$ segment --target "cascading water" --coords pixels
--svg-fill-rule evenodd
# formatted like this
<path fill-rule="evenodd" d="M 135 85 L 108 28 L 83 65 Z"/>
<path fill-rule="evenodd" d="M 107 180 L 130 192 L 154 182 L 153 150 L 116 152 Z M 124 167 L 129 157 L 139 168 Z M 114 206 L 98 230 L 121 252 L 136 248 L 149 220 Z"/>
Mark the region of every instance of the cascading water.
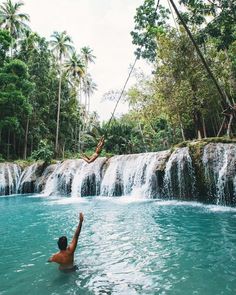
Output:
<path fill-rule="evenodd" d="M 45 195 L 57 194 L 61 194 L 68 195 L 70 194 L 74 197 L 78 197 L 90 195 L 98 195 L 100 192 L 100 186 L 102 174 L 102 168 L 107 158 L 98 158 L 94 163 L 88 164 L 82 160 L 67 160 L 63 162 L 58 164 L 47 180 L 44 191 Z"/>
<path fill-rule="evenodd" d="M 0 195 L 7 195 L 14 194 L 16 193 L 17 185 L 20 176 L 21 170 L 20 166 L 16 165 L 18 164 L 10 163 L 1 163 L 0 166 Z"/>
<path fill-rule="evenodd" d="M 208 194 L 211 201 L 217 204 L 225 205 L 229 205 L 236 204 L 236 144 L 210 143 L 204 147 L 202 162 L 204 167 L 205 181 L 208 187 Z"/>
<path fill-rule="evenodd" d="M 188 146 L 183 148 L 177 148 L 171 155 L 166 165 L 164 180 L 164 196 L 168 198 L 188 199 L 192 200 L 196 197 L 195 184 L 195 175 L 191 157 L 190 156 Z"/>
<path fill-rule="evenodd" d="M 108 159 L 104 157 L 100 157 L 102 158 L 99 158 L 95 161 L 89 164 L 82 160 L 78 170 L 77 170 L 72 183 L 72 197 L 91 196 L 95 196 L 100 194 L 100 188 L 102 176 L 102 170 L 103 166 L 107 160 Z"/>
<path fill-rule="evenodd" d="M 48 166 L 47 166 L 45 170 L 43 172 L 41 176 L 41 177 L 38 178 L 35 186 L 35 192 L 39 193 L 43 191 L 45 188 L 46 183 L 52 173 L 53 173 L 57 166 L 57 164 L 52 164 Z"/>
<path fill-rule="evenodd" d="M 17 193 L 39 193 L 43 192 L 46 195 L 56 194 L 65 195 L 70 195 L 74 197 L 93 196 L 97 195 L 110 196 L 132 195 L 135 197 L 155 198 L 156 197 L 195 200 L 223 205 L 236 205 L 236 144 L 211 143 L 204 146 L 202 157 L 200 152 L 196 154 L 192 148 L 194 159 L 194 166 L 191 158 L 188 147 L 182 148 L 177 148 L 174 152 L 168 151 L 139 154 L 115 156 L 109 159 L 105 158 L 99 158 L 92 163 L 88 164 L 81 159 L 67 160 L 48 166 L 39 162 L 25 168 L 23 172 L 19 165 L 12 163 L 0 163 L 0 195 L 5 195 Z M 195 176 L 195 167 L 196 171 L 197 183 Z"/>
<path fill-rule="evenodd" d="M 149 198 L 152 197 L 157 196 L 159 186 L 157 173 L 163 171 L 163 168 L 165 161 L 169 154 L 169 151 L 162 152 L 128 155 L 115 156 L 109 160 L 108 167 L 105 172 L 102 182 L 101 187 L 101 195 L 112 196 L 131 195 L 131 194 Z"/>
<path fill-rule="evenodd" d="M 25 169 L 21 175 L 17 186 L 17 192 L 20 193 L 32 193 L 36 191 L 35 189 L 38 179 L 41 175 L 43 171 L 44 167 L 45 166 L 41 163 L 37 162 L 38 163 L 35 163 L 26 168 Z"/>
<path fill-rule="evenodd" d="M 76 172 L 79 168 L 81 166 L 82 160 L 67 160 L 58 164 L 57 165 L 54 170 L 49 177 L 46 182 L 45 188 L 43 192 L 46 195 L 59 194 L 63 194 L 67 195 L 71 193 L 71 187 L 72 181 Z"/>

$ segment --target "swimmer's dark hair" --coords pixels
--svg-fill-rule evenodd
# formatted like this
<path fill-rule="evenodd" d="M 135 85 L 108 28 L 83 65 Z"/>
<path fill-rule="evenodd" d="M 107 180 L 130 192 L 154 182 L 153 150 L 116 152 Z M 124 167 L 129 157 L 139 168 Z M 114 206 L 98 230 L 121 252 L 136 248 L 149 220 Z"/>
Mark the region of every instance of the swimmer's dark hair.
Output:
<path fill-rule="evenodd" d="M 60 250 L 66 250 L 68 242 L 67 241 L 67 237 L 65 236 L 63 236 L 59 238 L 57 243 Z"/>

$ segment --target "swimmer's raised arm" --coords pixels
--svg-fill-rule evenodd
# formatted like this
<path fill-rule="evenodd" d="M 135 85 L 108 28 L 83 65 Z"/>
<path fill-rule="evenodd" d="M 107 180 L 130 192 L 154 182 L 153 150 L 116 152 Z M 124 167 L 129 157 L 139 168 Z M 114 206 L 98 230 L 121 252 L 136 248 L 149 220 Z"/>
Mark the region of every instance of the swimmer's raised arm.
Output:
<path fill-rule="evenodd" d="M 68 248 L 68 249 L 70 252 L 74 252 L 76 248 L 78 241 L 79 236 L 81 231 L 82 225 L 84 218 L 84 217 L 83 213 L 80 213 L 80 217 L 79 215 L 80 220 L 76 230 L 73 238 L 71 243 Z"/>

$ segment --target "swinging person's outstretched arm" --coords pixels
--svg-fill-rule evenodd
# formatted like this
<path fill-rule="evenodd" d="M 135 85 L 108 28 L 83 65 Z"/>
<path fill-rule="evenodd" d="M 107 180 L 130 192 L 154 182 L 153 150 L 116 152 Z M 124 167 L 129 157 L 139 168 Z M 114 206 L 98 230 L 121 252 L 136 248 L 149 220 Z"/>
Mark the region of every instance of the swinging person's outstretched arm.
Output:
<path fill-rule="evenodd" d="M 98 158 L 99 154 L 96 153 L 94 154 L 89 158 L 87 156 L 86 158 L 84 157 L 81 158 L 88 163 L 92 163 L 93 162 Z"/>
<path fill-rule="evenodd" d="M 90 158 L 88 156 L 82 153 L 82 158 L 81 156 L 82 159 L 86 158 L 88 161 Z"/>

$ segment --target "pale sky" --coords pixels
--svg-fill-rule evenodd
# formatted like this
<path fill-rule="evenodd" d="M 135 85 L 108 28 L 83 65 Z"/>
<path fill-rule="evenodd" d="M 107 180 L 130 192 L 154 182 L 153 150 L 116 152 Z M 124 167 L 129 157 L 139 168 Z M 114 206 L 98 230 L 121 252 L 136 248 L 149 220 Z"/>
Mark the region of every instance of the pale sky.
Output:
<path fill-rule="evenodd" d="M 54 30 L 60 32 L 66 30 L 69 36 L 73 39 L 74 45 L 78 51 L 82 46 L 88 46 L 92 49 L 96 59 L 95 64 L 91 66 L 89 70 L 92 76 L 94 81 L 98 86 L 98 90 L 91 99 L 91 111 L 96 111 L 99 115 L 101 120 L 108 120 L 114 108 L 115 102 L 101 102 L 102 95 L 112 89 L 121 89 L 127 77 L 130 64 L 132 64 L 135 58 L 133 53 L 135 48 L 132 44 L 132 39 L 129 32 L 134 28 L 134 17 L 137 7 L 143 3 L 143 0 L 36 0 L 24 0 L 24 5 L 22 11 L 29 14 L 31 20 L 30 25 L 32 30 L 49 39 Z M 128 107 L 121 102 L 117 110 L 117 114 L 127 111 Z M 138 61 L 137 67 L 144 68 L 146 72 L 148 68 L 143 61 Z M 128 87 L 135 81 L 129 83 Z"/>

